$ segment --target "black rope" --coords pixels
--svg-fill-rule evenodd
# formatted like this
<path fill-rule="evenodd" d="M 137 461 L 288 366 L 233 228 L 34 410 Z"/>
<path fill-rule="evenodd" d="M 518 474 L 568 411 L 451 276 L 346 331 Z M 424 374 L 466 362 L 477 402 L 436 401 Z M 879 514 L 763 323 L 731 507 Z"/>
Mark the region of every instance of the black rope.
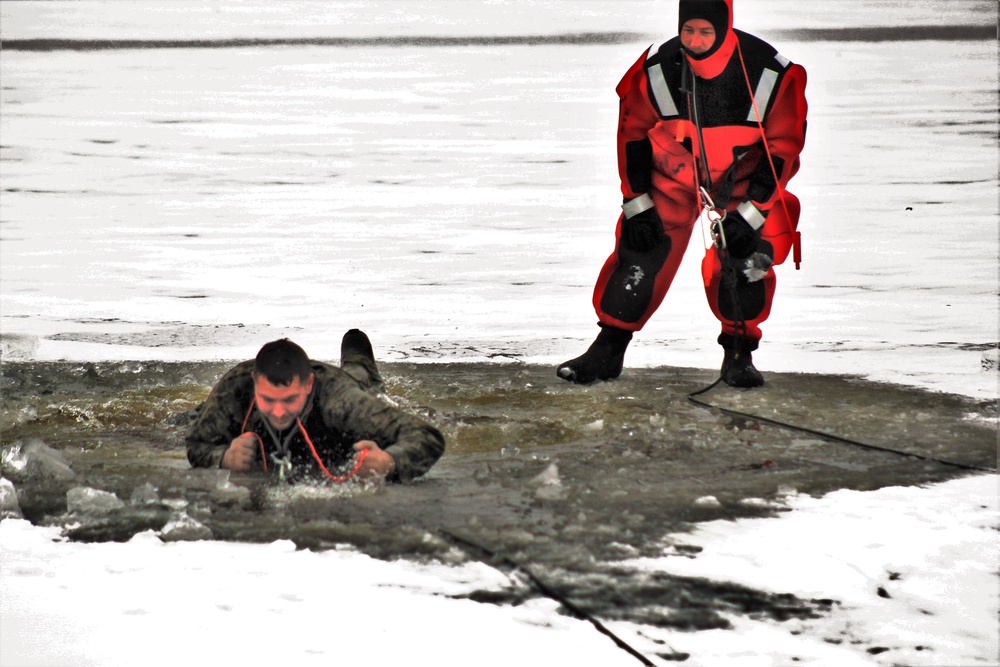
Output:
<path fill-rule="evenodd" d="M 969 464 L 958 463 L 937 458 L 903 451 L 887 447 L 872 445 L 840 436 L 753 414 L 726 408 L 696 399 L 698 395 L 706 393 L 718 385 L 722 380 L 721 375 L 715 382 L 697 391 L 690 393 L 687 397 L 690 402 L 705 408 L 718 410 L 723 413 L 750 419 L 770 424 L 791 430 L 815 436 L 834 442 L 853 446 L 864 449 L 894 454 L 967 470 L 991 473 L 998 473 L 997 469 L 987 468 Z"/>
<path fill-rule="evenodd" d="M 444 529 L 439 529 L 439 533 L 468 552 L 475 552 L 481 555 L 485 555 L 489 560 L 521 572 L 539 593 L 557 602 L 577 618 L 591 623 L 598 631 L 607 636 L 621 649 L 634 657 L 647 667 L 655 667 L 654 663 L 619 637 L 588 612 L 574 604 L 564 596 L 551 588 L 524 566 L 510 558 L 470 538 L 461 536 Z M 678 654 L 671 649 L 676 655 L 683 656 L 686 654 Z M 479 561 L 484 559 L 476 557 Z"/>

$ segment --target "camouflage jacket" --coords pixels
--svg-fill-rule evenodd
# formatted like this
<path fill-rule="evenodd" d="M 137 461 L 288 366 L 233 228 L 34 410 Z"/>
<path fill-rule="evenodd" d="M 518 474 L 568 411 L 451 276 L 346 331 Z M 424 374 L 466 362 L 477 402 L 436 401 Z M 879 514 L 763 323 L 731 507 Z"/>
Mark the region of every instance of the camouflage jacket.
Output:
<path fill-rule="evenodd" d="M 445 446 L 443 436 L 436 428 L 366 392 L 355 380 L 338 368 L 312 360 L 312 369 L 315 375 L 313 391 L 300 418 L 321 459 L 332 475 L 341 475 L 347 472 L 353 456 L 353 443 L 362 440 L 372 440 L 392 456 L 396 469 L 389 481 L 409 481 L 427 472 L 443 453 Z M 196 467 L 220 467 L 223 456 L 231 442 L 243 432 L 252 431 L 263 441 L 269 471 L 276 467 L 273 459 L 284 445 L 297 474 L 321 474 L 305 439 L 296 425 L 276 435 L 265 424 L 263 415 L 252 405 L 254 399 L 253 360 L 239 364 L 224 375 L 211 391 L 189 432 L 186 441 L 189 462 Z"/>

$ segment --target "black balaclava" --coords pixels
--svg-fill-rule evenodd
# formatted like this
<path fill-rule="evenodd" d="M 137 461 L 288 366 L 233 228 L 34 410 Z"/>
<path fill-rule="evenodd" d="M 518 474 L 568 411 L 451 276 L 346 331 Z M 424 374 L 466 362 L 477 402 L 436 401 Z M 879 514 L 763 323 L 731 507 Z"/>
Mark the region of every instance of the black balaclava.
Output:
<path fill-rule="evenodd" d="M 731 22 L 729 4 L 724 0 L 679 0 L 679 9 L 678 34 L 686 21 L 693 19 L 700 19 L 705 20 L 712 24 L 716 34 L 716 38 L 711 48 L 703 54 L 688 53 L 688 57 L 694 60 L 704 60 L 715 54 L 725 41 Z"/>

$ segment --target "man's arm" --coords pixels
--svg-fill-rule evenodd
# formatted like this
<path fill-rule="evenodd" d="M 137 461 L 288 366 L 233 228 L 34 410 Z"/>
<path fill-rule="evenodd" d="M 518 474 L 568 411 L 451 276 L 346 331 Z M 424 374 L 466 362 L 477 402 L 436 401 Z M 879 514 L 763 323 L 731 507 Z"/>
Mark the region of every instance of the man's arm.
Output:
<path fill-rule="evenodd" d="M 396 470 L 395 461 L 389 453 L 382 449 L 373 440 L 362 440 L 353 445 L 356 455 L 362 462 L 358 470 L 358 476 L 363 479 L 386 479 L 394 476 Z"/>
<path fill-rule="evenodd" d="M 239 438 L 245 412 L 253 398 L 253 383 L 250 373 L 253 362 L 243 362 L 226 373 L 213 388 L 201 409 L 185 440 L 189 462 L 195 467 L 226 467 L 241 469 L 235 466 L 236 460 L 230 456 L 230 462 L 234 465 L 224 466 L 223 460 L 231 446 L 244 440 Z M 241 456 L 240 463 L 244 463 L 248 455 L 245 451 Z M 248 448 L 240 446 L 241 450 Z"/>
<path fill-rule="evenodd" d="M 805 69 L 793 63 L 783 78 L 773 106 L 765 122 L 764 129 L 768 147 L 774 164 L 773 173 L 767 155 L 763 155 L 756 171 L 751 178 L 746 198 L 765 215 L 777 201 L 780 192 L 799 169 L 799 156 L 804 146 L 808 105 L 805 97 L 806 77 Z M 776 187 L 774 176 L 776 171 L 780 188 Z"/>
<path fill-rule="evenodd" d="M 332 378 L 324 383 L 318 398 L 324 421 L 330 426 L 338 429 L 356 442 L 355 448 L 370 449 L 364 465 L 370 471 L 377 471 L 391 481 L 407 482 L 426 473 L 443 454 L 445 447 L 444 439 L 439 430 L 416 417 L 388 404 L 357 387 L 356 383 Z M 377 447 L 368 446 L 363 441 L 372 441 Z M 391 458 L 391 463 L 384 457 L 385 453 Z"/>
<path fill-rule="evenodd" d="M 648 193 L 652 186 L 652 170 L 653 166 L 652 149 L 648 135 L 650 130 L 659 122 L 660 118 L 649 97 L 648 78 L 645 67 L 648 54 L 644 53 L 625 74 L 616 88 L 620 101 L 620 106 L 617 133 L 617 145 L 618 163 L 623 197 L 627 202 Z"/>

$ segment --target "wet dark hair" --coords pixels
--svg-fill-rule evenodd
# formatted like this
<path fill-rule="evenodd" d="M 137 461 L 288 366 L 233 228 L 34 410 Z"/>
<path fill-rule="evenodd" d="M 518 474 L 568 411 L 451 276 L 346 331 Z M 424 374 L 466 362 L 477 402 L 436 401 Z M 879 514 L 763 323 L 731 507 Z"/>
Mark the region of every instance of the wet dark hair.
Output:
<path fill-rule="evenodd" d="M 308 356 L 302 348 L 286 338 L 266 343 L 259 351 L 255 359 L 253 373 L 255 379 L 263 375 L 274 386 L 286 386 L 291 385 L 297 376 L 304 384 L 312 372 Z"/>

